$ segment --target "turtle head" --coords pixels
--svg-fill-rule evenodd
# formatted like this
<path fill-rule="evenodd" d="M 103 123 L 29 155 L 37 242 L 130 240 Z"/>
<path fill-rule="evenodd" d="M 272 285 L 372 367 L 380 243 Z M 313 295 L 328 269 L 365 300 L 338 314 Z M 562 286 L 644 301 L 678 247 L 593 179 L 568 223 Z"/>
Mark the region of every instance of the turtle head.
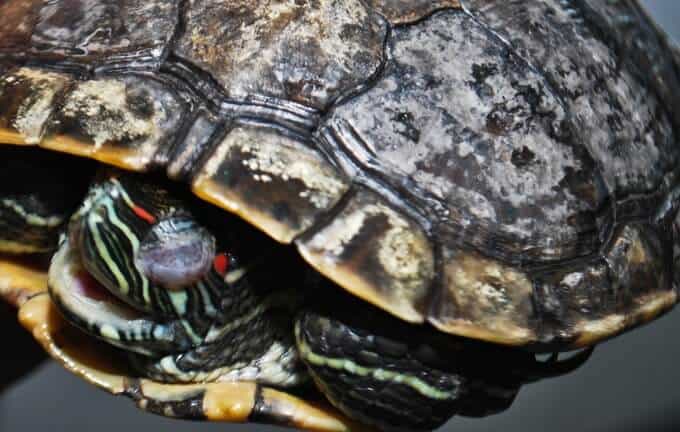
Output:
<path fill-rule="evenodd" d="M 133 285 L 135 275 L 148 281 L 153 285 L 169 290 L 181 290 L 198 282 L 207 275 L 213 265 L 219 272 L 226 272 L 228 261 L 223 254 L 217 254 L 215 236 L 206 228 L 171 194 L 164 188 L 151 186 L 147 182 L 131 181 L 128 176 L 110 176 L 95 185 L 82 207 L 72 218 L 69 229 L 70 242 L 81 254 L 84 266 L 115 293 L 120 294 L 121 276 L 130 278 Z M 146 310 L 148 305 L 137 305 Z"/>

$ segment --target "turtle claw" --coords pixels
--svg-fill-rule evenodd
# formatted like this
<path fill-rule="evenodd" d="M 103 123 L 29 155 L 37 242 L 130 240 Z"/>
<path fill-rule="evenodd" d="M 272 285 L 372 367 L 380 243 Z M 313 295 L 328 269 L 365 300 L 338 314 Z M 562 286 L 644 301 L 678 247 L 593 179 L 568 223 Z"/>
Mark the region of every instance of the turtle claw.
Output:
<path fill-rule="evenodd" d="M 522 378 L 522 383 L 529 383 L 538 381 L 549 378 L 552 378 L 568 374 L 578 369 L 589 360 L 595 349 L 594 345 L 579 351 L 565 359 L 560 360 L 560 354 L 564 353 L 553 352 L 547 360 L 542 361 L 538 359 L 522 368 L 519 373 Z"/>

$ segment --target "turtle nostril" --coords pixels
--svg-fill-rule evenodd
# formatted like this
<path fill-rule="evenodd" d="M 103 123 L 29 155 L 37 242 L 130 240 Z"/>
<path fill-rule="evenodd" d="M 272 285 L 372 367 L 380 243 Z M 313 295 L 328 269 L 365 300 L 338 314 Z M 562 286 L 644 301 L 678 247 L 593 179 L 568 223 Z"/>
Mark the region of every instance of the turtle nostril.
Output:
<path fill-rule="evenodd" d="M 135 257 L 137 267 L 151 280 L 169 289 L 183 288 L 197 281 L 211 269 L 215 255 L 215 238 L 205 229 L 187 217 L 178 216 L 164 219 L 155 224 L 142 241 Z"/>

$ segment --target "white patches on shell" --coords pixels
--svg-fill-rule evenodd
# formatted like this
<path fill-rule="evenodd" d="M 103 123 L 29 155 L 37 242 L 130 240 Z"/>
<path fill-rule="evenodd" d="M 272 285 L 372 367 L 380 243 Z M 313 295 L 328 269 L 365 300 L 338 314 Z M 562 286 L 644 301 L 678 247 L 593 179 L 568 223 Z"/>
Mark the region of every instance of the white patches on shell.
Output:
<path fill-rule="evenodd" d="M 166 119 L 164 111 L 154 111 L 155 118 L 151 120 L 139 117 L 130 111 L 127 98 L 127 83 L 111 79 L 86 81 L 79 84 L 67 97 L 61 113 L 64 117 L 80 121 L 83 125 L 86 132 L 93 141 L 95 150 L 100 148 L 108 142 L 146 138 L 151 142 L 160 134 L 156 125 Z"/>
<path fill-rule="evenodd" d="M 533 293 L 533 284 L 526 274 L 493 260 L 474 254 L 460 252 L 452 255 L 447 254 L 444 270 L 445 277 L 444 290 L 438 304 L 433 305 L 434 311 L 431 320 L 440 329 L 462 335 L 493 341 L 516 344 L 525 343 L 536 338 L 529 322 L 532 312 L 531 300 Z"/>
<path fill-rule="evenodd" d="M 378 240 L 377 257 L 383 269 L 390 277 L 400 280 L 421 280 L 423 273 L 427 274 L 433 271 L 427 259 L 427 255 L 422 255 L 423 249 L 422 239 L 412 231 L 413 227 L 393 210 L 382 204 L 374 204 L 358 208 L 338 219 L 315 236 L 308 246 L 315 249 L 324 249 L 329 252 L 328 258 L 332 260 L 339 260 L 347 246 L 351 244 L 365 227 L 366 220 L 372 217 L 379 216 L 385 217 L 389 227 Z"/>
<path fill-rule="evenodd" d="M 418 280 L 422 278 L 422 272 L 431 273 L 434 269 L 428 268 L 427 264 L 418 258 L 421 251 L 421 245 L 418 244 L 420 239 L 411 231 L 411 227 L 400 219 L 392 218 L 389 219 L 391 228 L 386 232 L 384 237 L 380 242 L 378 258 L 386 272 L 397 279 L 402 280 L 407 280 L 411 279 Z"/>
<path fill-rule="evenodd" d="M 434 274 L 434 256 L 427 237 L 421 228 L 382 201 L 380 197 L 361 188 L 349 201 L 344 208 L 330 223 L 308 237 L 298 241 L 298 246 L 304 258 L 320 272 L 338 283 L 352 293 L 370 302 L 409 322 L 422 322 L 424 318 L 422 309 Z"/>
<path fill-rule="evenodd" d="M 50 97 L 46 98 L 41 98 L 33 104 L 28 107 L 26 105 L 22 105 L 14 122 L 14 126 L 24 137 L 26 144 L 39 144 L 42 137 L 43 126 L 51 113 L 52 102 Z"/>
<path fill-rule="evenodd" d="M 172 142 L 188 107 L 173 89 L 156 80 L 135 74 L 121 75 L 109 75 L 93 80 L 78 82 L 64 98 L 64 102 L 50 119 L 43 146 L 55 150 L 76 154 L 128 169 L 139 171 L 146 169 L 157 154 L 162 159 L 164 150 L 161 146 Z"/>
<path fill-rule="evenodd" d="M 255 181 L 263 183 L 270 183 L 275 179 L 284 182 L 297 182 L 303 185 L 297 197 L 302 198 L 318 209 L 323 209 L 327 208 L 337 201 L 347 188 L 346 183 L 315 153 L 294 140 L 285 136 L 265 130 L 257 130 L 249 128 L 239 128 L 231 132 L 225 139 L 217 155 L 205 169 L 206 175 L 214 175 L 218 168 L 221 161 L 231 152 L 237 151 L 243 154 L 241 162 Z"/>
<path fill-rule="evenodd" d="M 582 272 L 573 272 L 565 275 L 561 280 L 561 284 L 566 286 L 570 288 L 573 288 L 577 286 L 583 281 L 584 275 Z"/>
<path fill-rule="evenodd" d="M 337 1 L 329 0 L 287 0 L 283 1 L 261 0 L 242 0 L 226 2 L 213 0 L 190 0 L 185 17 L 187 31 L 179 37 L 177 53 L 211 73 L 225 88 L 232 98 L 245 99 L 254 94 L 290 100 L 321 109 L 343 92 L 363 83 L 367 77 L 376 72 L 382 60 L 382 44 L 386 30 L 384 22 L 360 0 Z"/>
<path fill-rule="evenodd" d="M 234 138 L 243 152 L 251 156 L 250 160 L 246 158 L 243 163 L 253 174 L 254 180 L 266 183 L 271 182 L 273 177 L 286 181 L 296 180 L 304 184 L 305 189 L 299 193 L 300 197 L 306 199 L 317 208 L 327 208 L 344 191 L 345 185 L 337 179 L 331 176 L 319 165 L 297 153 L 293 155 L 287 153 L 288 148 L 279 142 L 273 141 L 266 141 L 256 142 L 251 135 L 236 136 Z"/>
<path fill-rule="evenodd" d="M 591 227 L 567 223 L 574 215 L 593 211 L 600 197 L 582 199 L 581 190 L 593 190 L 596 174 L 571 143 L 561 139 L 568 116 L 546 80 L 468 15 L 454 11 L 443 11 L 416 25 L 396 29 L 391 42 L 391 61 L 383 78 L 370 90 L 334 110 L 327 123 L 339 139 L 367 164 L 377 165 L 397 183 L 411 182 L 437 198 L 448 212 L 446 223 L 458 230 L 470 228 L 470 235 L 479 236 L 479 227 L 520 250 L 527 248 L 560 256 L 559 245 L 576 243 L 582 231 Z M 573 185 L 577 173 L 580 184 Z"/>
<path fill-rule="evenodd" d="M 41 142 L 46 123 L 52 112 L 56 95 L 65 87 L 70 80 L 68 76 L 62 74 L 24 67 L 19 69 L 12 74 L 3 78 L 3 82 L 0 82 L 0 92 L 11 92 L 14 86 L 21 85 L 29 87 L 31 93 L 20 103 L 13 121 L 13 125 L 27 144 L 37 144 Z"/>
<path fill-rule="evenodd" d="M 366 212 L 357 211 L 346 216 L 341 220 L 336 220 L 319 233 L 315 234 L 308 246 L 315 249 L 326 250 L 329 254 L 326 259 L 337 261 L 342 254 L 346 246 L 350 243 L 353 238 L 357 236 L 364 224 L 367 214 Z"/>
<path fill-rule="evenodd" d="M 616 2 L 584 1 L 577 5 L 557 0 L 538 2 L 519 2 L 467 0 L 466 8 L 479 16 L 482 22 L 501 34 L 534 67 L 546 76 L 570 113 L 576 141 L 586 148 L 596 161 L 604 181 L 612 195 L 619 196 L 630 191 L 655 190 L 665 172 L 674 168 L 680 155 L 670 122 L 673 113 L 663 112 L 663 102 L 672 110 L 678 87 L 677 74 L 669 67 L 652 26 L 635 20 L 647 20 L 639 12 L 639 6 L 634 2 Z M 643 64 L 652 60 L 655 69 L 653 73 Z M 655 92 L 654 85 L 663 90 Z M 618 44 L 626 47 L 613 48 Z"/>

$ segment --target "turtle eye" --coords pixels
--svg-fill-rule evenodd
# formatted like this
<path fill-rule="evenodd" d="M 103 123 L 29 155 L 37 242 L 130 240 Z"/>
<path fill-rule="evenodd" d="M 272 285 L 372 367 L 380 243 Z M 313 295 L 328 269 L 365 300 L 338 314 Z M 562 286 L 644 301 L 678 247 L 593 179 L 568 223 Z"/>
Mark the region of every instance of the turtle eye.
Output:
<path fill-rule="evenodd" d="M 199 225 L 191 218 L 184 216 L 175 216 L 161 220 L 154 224 L 142 241 L 135 257 L 135 261 L 138 267 L 150 280 L 170 289 L 178 289 L 193 284 L 202 278 L 210 269 L 214 262 L 220 264 L 219 269 L 226 271 L 226 262 L 221 266 L 220 255 L 215 256 L 215 238 L 208 230 Z"/>
<path fill-rule="evenodd" d="M 213 263 L 213 268 L 220 276 L 225 277 L 231 267 L 230 262 L 230 256 L 224 252 L 214 256 Z"/>
<path fill-rule="evenodd" d="M 69 228 L 69 238 L 79 252 L 85 268 L 104 286 L 117 297 L 134 308 L 161 316 L 169 313 L 185 315 L 181 291 L 194 286 L 210 273 L 216 253 L 216 241 L 214 236 L 186 211 L 180 202 L 171 198 L 160 185 L 154 189 L 150 184 L 136 181 L 130 177 L 112 177 L 95 185 L 87 201 L 73 218 Z"/>

